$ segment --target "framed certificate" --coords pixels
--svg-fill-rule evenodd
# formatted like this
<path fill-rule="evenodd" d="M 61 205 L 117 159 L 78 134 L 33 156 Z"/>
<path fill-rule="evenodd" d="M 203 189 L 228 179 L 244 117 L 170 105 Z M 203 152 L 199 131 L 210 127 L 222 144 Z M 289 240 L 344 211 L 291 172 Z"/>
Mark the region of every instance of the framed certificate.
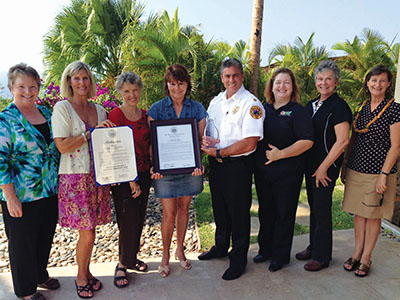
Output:
<path fill-rule="evenodd" d="M 192 173 L 195 168 L 201 168 L 201 158 L 198 132 L 196 119 L 180 119 L 151 121 L 150 124 L 152 147 L 153 161 L 153 171 L 164 175 L 169 174 L 177 174 Z"/>
<path fill-rule="evenodd" d="M 133 130 L 131 126 L 118 126 L 120 127 L 102 128 L 95 128 L 90 130 L 91 139 L 90 139 L 93 156 L 93 160 L 96 185 L 106 185 L 125 182 L 134 181 L 138 180 L 138 175 L 136 161 L 134 141 L 133 134 Z"/>

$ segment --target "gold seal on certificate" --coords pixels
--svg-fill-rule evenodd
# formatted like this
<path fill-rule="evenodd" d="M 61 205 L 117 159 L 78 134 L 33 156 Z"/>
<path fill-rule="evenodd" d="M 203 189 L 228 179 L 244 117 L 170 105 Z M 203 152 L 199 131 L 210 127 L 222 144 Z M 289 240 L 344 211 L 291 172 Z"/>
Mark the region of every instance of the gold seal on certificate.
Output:
<path fill-rule="evenodd" d="M 99 185 L 105 185 L 117 183 L 133 181 L 137 180 L 138 175 L 136 161 L 134 141 L 132 128 L 129 126 L 118 126 L 120 127 L 102 128 L 96 128 L 91 131 L 91 144 L 93 156 L 94 169 L 96 184 Z"/>
<path fill-rule="evenodd" d="M 167 174 L 178 174 L 191 173 L 196 168 L 201 168 L 201 159 L 197 124 L 195 119 L 175 119 L 173 120 L 159 120 L 150 122 L 154 171 L 164 175 Z"/>

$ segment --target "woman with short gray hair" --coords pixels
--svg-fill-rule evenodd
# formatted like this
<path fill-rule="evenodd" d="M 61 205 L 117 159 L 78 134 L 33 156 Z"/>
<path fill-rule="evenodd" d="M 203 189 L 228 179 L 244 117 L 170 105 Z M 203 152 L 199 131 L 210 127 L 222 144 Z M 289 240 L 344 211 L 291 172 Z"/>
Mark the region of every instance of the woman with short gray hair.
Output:
<path fill-rule="evenodd" d="M 114 86 L 123 98 L 123 104 L 119 107 L 114 109 L 110 112 L 108 117 L 112 122 L 118 126 L 122 126 L 129 125 L 133 127 L 136 160 L 138 172 L 138 181 L 132 181 L 128 183 L 122 183 L 111 188 L 116 211 L 119 234 L 119 262 L 116 267 L 114 281 L 115 286 L 120 288 L 128 286 L 128 281 L 126 269 L 135 269 L 142 272 L 147 271 L 147 264 L 136 258 L 140 248 L 140 239 L 145 219 L 150 186 L 151 182 L 150 175 L 150 132 L 147 120 L 146 111 L 138 107 L 143 84 L 139 76 L 130 71 L 119 75 Z"/>
<path fill-rule="evenodd" d="M 327 60 L 320 63 L 315 70 L 315 84 L 320 96 L 307 104 L 306 108 L 312 119 L 314 127 L 314 146 L 306 153 L 306 169 L 305 174 L 308 202 L 310 206 L 310 243 L 306 249 L 296 254 L 296 258 L 300 260 L 311 260 L 303 266 L 306 271 L 317 271 L 329 266 L 332 254 L 332 216 L 331 211 L 333 190 L 338 177 L 343 158 L 343 152 L 349 142 L 349 133 L 352 116 L 351 110 L 345 101 L 336 94 L 335 90 L 340 78 L 340 70 L 333 61 Z"/>
<path fill-rule="evenodd" d="M 315 68 L 314 73 L 314 79 L 316 83 L 317 81 L 317 77 L 319 73 L 323 73 L 329 71 L 331 71 L 333 74 L 335 80 L 337 84 L 338 83 L 340 78 L 340 70 L 338 66 L 331 60 L 324 60 Z"/>

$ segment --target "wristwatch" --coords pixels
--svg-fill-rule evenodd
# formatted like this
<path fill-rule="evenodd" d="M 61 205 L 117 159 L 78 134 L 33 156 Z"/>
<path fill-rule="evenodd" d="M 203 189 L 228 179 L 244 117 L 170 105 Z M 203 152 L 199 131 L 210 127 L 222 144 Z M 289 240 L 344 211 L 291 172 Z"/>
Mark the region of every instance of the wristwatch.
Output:
<path fill-rule="evenodd" d="M 381 170 L 380 173 L 381 174 L 388 176 L 391 174 L 386 172 L 385 172 Z"/>
<path fill-rule="evenodd" d="M 216 157 L 215 157 L 217 162 L 222 163 L 223 162 L 222 158 L 220 154 L 220 149 L 217 149 L 216 152 Z"/>

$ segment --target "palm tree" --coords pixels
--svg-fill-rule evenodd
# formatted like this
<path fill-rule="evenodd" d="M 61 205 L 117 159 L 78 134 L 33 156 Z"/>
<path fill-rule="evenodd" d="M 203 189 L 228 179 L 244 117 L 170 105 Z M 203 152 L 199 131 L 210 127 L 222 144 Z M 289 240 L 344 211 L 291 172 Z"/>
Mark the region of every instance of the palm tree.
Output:
<path fill-rule="evenodd" d="M 313 32 L 305 43 L 300 37 L 297 37 L 293 45 L 290 44 L 286 45 L 278 45 L 273 48 L 269 56 L 269 65 L 273 64 L 279 67 L 286 67 L 291 69 L 294 73 L 298 82 L 301 101 L 305 103 L 316 95 L 313 72 L 315 68 L 320 62 L 328 57 L 328 53 L 325 46 L 315 47 L 313 41 L 314 34 Z M 272 73 L 273 69 L 270 69 L 268 76 Z"/>
<path fill-rule="evenodd" d="M 194 92 L 194 96 L 197 93 L 205 95 L 201 90 L 204 86 L 204 82 L 209 82 L 206 75 L 214 61 L 213 59 L 212 44 L 204 42 L 203 35 L 200 34 L 197 26 L 181 26 L 178 16 L 178 9 L 176 9 L 172 17 L 165 11 L 160 15 L 153 16 L 152 21 L 137 27 L 131 27 L 127 28 L 124 35 L 125 39 L 122 49 L 124 62 L 127 68 L 129 68 L 140 74 L 145 85 L 144 92 L 144 100 L 147 106 L 162 97 L 163 93 L 163 78 L 165 70 L 169 65 L 178 63 L 184 65 L 188 70 L 192 77 Z"/>
<path fill-rule="evenodd" d="M 54 24 L 44 38 L 44 64 L 45 68 L 44 72 L 45 76 L 45 83 L 48 83 L 52 81 L 59 83 L 60 81 L 61 75 L 67 65 L 73 61 L 82 59 L 84 52 L 82 51 L 83 39 L 86 23 L 86 13 L 84 8 L 85 0 L 72 0 L 70 5 L 66 7 L 55 17 Z"/>
<path fill-rule="evenodd" d="M 251 76 L 250 81 L 250 91 L 258 97 L 259 68 L 260 60 L 261 37 L 262 31 L 263 9 L 264 4 L 264 0 L 254 0 L 253 5 L 253 15 L 251 35 L 250 50 L 250 72 Z"/>
<path fill-rule="evenodd" d="M 129 25 L 138 25 L 142 16 L 144 7 L 135 0 L 72 0 L 71 4 L 62 11 L 55 19 L 54 24 L 44 39 L 44 56 L 46 81 L 53 81 L 58 82 L 65 67 L 71 62 L 75 60 L 80 60 L 84 61 L 90 65 L 99 79 L 105 79 L 106 85 L 113 85 L 114 78 L 122 71 L 123 67 L 121 52 L 121 37 L 125 27 Z"/>
<path fill-rule="evenodd" d="M 396 102 L 400 103 L 400 72 L 397 72 L 396 80 L 395 91 L 395 96 Z M 398 48 L 397 52 L 398 54 L 397 69 L 399 69 L 399 65 L 398 65 L 400 61 L 400 47 L 396 47 Z M 397 45 L 399 45 L 398 43 Z M 400 190 L 399 191 L 400 193 Z"/>
<path fill-rule="evenodd" d="M 342 70 L 342 73 L 346 75 L 345 81 L 342 80 L 346 90 L 346 95 L 353 107 L 365 99 L 365 95 L 363 89 L 363 82 L 366 74 L 371 68 L 379 64 L 385 64 L 391 71 L 395 73 L 396 61 L 398 58 L 396 54 L 399 49 L 400 44 L 387 43 L 383 37 L 379 32 L 367 28 L 362 31 L 360 37 L 356 35 L 352 41 L 347 40 L 344 42 L 333 45 L 332 49 L 344 51 L 346 55 L 337 60 Z"/>

